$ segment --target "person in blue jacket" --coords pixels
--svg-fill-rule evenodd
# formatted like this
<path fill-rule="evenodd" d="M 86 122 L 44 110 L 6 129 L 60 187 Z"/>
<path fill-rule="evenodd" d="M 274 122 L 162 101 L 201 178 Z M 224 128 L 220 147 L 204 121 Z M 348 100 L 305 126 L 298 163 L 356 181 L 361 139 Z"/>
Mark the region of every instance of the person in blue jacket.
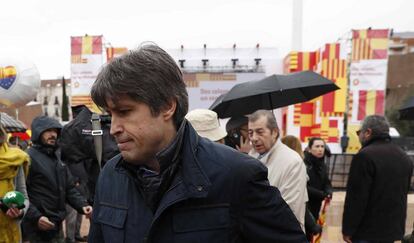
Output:
<path fill-rule="evenodd" d="M 110 133 L 114 136 L 121 153 L 106 163 L 98 178 L 89 238 L 89 243 L 150 242 L 283 242 L 307 242 L 299 223 L 277 189 L 269 185 L 266 168 L 257 160 L 226 146 L 212 142 L 207 139 L 200 137 L 184 117 L 188 110 L 188 96 L 181 72 L 175 62 L 166 52 L 156 45 L 149 44 L 113 60 L 102 69 L 92 87 L 91 95 L 95 103 L 106 110 L 112 116 Z"/>

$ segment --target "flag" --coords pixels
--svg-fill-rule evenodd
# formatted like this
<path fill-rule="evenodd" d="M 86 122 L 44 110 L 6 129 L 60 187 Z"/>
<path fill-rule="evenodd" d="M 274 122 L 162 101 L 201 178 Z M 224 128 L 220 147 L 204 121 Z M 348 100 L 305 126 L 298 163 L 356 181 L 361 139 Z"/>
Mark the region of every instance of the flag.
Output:
<path fill-rule="evenodd" d="M 366 116 L 375 114 L 378 115 L 384 115 L 384 90 L 360 90 L 359 92 L 358 103 L 359 101 L 358 107 L 358 111 L 357 118 L 359 121 L 364 119 Z"/>
<path fill-rule="evenodd" d="M 365 30 L 353 30 L 352 33 L 353 36 L 352 41 L 352 60 L 375 59 L 387 59 L 388 51 L 389 29 L 369 29 Z"/>
<path fill-rule="evenodd" d="M 103 64 L 103 49 L 102 36 L 90 36 L 87 35 L 83 36 L 71 37 L 71 104 L 72 106 L 84 104 L 91 109 L 95 107 L 90 97 L 90 90 L 94 81 L 95 81 L 100 69 Z"/>

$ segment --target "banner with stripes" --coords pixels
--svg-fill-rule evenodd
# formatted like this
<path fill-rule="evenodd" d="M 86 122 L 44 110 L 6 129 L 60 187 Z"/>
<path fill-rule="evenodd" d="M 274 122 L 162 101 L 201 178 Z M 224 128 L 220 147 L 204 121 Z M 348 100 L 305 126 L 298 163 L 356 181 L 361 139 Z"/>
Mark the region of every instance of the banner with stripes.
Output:
<path fill-rule="evenodd" d="M 389 36 L 390 32 L 389 29 L 367 29 L 363 30 L 352 30 L 352 61 L 358 60 L 379 59 L 387 59 L 388 53 L 388 48 Z"/>
<path fill-rule="evenodd" d="M 384 115 L 386 82 L 387 76 L 388 54 L 388 46 L 390 33 L 389 29 L 368 29 L 364 30 L 352 30 L 352 48 L 350 70 L 350 107 L 348 121 L 348 135 L 350 140 L 347 152 L 352 153 L 356 153 L 360 148 L 358 138 L 355 134 L 355 130 L 359 128 L 362 120 L 369 115 Z"/>
<path fill-rule="evenodd" d="M 90 99 L 90 89 L 104 61 L 103 58 L 103 49 L 102 36 L 90 36 L 86 35 L 86 36 L 71 37 L 71 106 L 83 104 L 87 105 L 90 109 L 94 108 Z"/>
<path fill-rule="evenodd" d="M 306 143 L 310 137 L 322 137 L 327 143 L 336 144 L 339 149 L 339 139 L 343 124 L 343 117 L 346 107 L 347 77 L 347 63 L 340 43 L 328 43 L 321 48 L 313 52 L 291 52 L 284 60 L 285 73 L 308 70 L 312 70 L 335 82 L 341 89 L 331 93 L 326 94 L 311 101 L 288 107 L 288 116 L 285 130 L 287 134 L 294 135 L 300 138 L 302 142 Z M 289 116 L 292 113 L 293 122 L 290 121 Z"/>

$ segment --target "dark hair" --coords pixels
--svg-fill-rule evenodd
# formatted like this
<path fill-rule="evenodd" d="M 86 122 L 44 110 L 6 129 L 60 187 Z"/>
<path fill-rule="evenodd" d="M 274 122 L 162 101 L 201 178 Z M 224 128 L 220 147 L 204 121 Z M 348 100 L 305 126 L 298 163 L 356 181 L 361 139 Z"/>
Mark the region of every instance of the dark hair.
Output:
<path fill-rule="evenodd" d="M 365 117 L 365 118 L 362 124 L 361 129 L 362 131 L 366 131 L 368 128 L 371 129 L 373 137 L 374 136 L 382 135 L 384 134 L 388 134 L 389 132 L 389 124 L 387 120 L 384 116 L 376 115 L 372 115 Z"/>
<path fill-rule="evenodd" d="M 308 142 L 308 146 L 310 149 L 313 145 L 315 141 L 320 140 L 324 142 L 325 145 L 325 142 L 322 138 L 318 137 L 311 137 Z"/>
<path fill-rule="evenodd" d="M 176 101 L 176 110 L 173 117 L 175 125 L 178 127 L 188 110 L 188 94 L 183 80 L 181 71 L 169 54 L 159 47 L 153 44 L 146 44 L 120 57 L 114 59 L 103 68 L 98 75 L 92 87 L 91 92 L 92 99 L 99 107 L 108 108 L 107 100 L 111 100 L 115 105 L 119 100 L 120 95 L 126 95 L 133 100 L 148 105 L 153 116 L 157 116 L 163 108 L 166 108 L 172 101 Z"/>
<path fill-rule="evenodd" d="M 274 129 L 278 129 L 278 125 L 276 119 L 274 115 L 271 111 L 265 110 L 258 110 L 253 113 L 249 115 L 248 116 L 248 121 L 250 122 L 254 122 L 256 121 L 263 116 L 266 117 L 266 127 L 272 131 Z"/>

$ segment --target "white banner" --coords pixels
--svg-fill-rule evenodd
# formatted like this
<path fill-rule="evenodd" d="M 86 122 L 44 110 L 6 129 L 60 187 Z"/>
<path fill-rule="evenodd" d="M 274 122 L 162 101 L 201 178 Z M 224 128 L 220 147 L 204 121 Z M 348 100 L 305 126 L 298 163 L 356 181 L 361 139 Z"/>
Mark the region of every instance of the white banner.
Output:
<path fill-rule="evenodd" d="M 351 63 L 350 76 L 350 90 L 354 91 L 361 90 L 383 90 L 386 88 L 387 66 L 387 59 L 378 59 L 374 60 L 365 60 L 355 61 Z"/>
<path fill-rule="evenodd" d="M 72 96 L 79 96 L 90 95 L 90 92 L 92 85 L 96 79 L 101 67 L 103 64 L 102 55 L 96 54 L 92 54 L 88 55 L 82 55 L 82 63 L 72 63 L 71 68 L 71 81 L 72 85 L 71 88 Z"/>

